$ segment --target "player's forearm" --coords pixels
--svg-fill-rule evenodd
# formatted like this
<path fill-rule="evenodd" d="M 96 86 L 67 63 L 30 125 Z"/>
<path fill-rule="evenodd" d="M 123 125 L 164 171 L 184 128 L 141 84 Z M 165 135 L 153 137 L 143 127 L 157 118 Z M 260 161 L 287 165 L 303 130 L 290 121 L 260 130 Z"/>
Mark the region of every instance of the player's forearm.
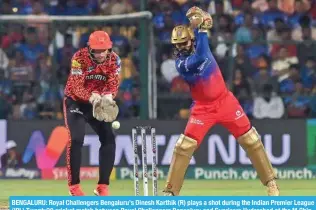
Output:
<path fill-rule="evenodd" d="M 199 31 L 198 34 L 197 41 L 196 54 L 200 56 L 208 56 L 206 55 L 210 52 L 209 45 L 208 37 L 207 32 L 201 31 Z"/>

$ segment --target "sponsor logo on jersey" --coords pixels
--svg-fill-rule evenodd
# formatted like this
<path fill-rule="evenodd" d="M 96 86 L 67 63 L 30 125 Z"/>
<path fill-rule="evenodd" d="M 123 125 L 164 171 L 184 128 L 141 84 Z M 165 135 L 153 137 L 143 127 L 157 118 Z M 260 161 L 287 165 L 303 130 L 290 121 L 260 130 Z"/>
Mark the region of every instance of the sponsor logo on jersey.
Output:
<path fill-rule="evenodd" d="M 74 60 L 73 59 L 71 66 L 73 68 L 81 68 L 81 65 L 78 61 Z"/>
<path fill-rule="evenodd" d="M 94 75 L 90 75 L 86 76 L 86 80 L 95 80 L 106 81 L 106 76 L 97 74 L 92 74 Z"/>
<path fill-rule="evenodd" d="M 80 69 L 71 69 L 71 74 L 74 75 L 82 75 L 82 70 Z"/>
<path fill-rule="evenodd" d="M 78 109 L 80 108 L 76 108 L 74 109 L 70 109 L 70 112 L 73 113 L 77 113 L 83 115 L 83 112 Z"/>
<path fill-rule="evenodd" d="M 94 69 L 93 65 L 92 67 L 91 65 L 88 69 L 88 72 L 92 72 Z"/>
<path fill-rule="evenodd" d="M 200 125 L 204 125 L 204 122 L 201 120 L 193 118 L 191 118 L 190 121 L 190 123 Z"/>
<path fill-rule="evenodd" d="M 242 111 L 238 110 L 237 109 L 236 114 L 235 120 L 237 120 L 244 116 L 244 113 Z"/>

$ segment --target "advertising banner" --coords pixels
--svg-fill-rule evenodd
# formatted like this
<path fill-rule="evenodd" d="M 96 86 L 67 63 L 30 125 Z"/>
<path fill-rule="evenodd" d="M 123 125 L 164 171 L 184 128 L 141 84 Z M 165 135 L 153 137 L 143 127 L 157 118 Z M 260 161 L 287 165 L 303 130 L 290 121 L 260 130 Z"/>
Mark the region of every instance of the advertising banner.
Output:
<path fill-rule="evenodd" d="M 12 122 L 8 122 L 8 138 L 15 140 L 18 144 L 18 151 L 21 153 L 25 167 L 33 167 L 41 169 L 52 169 L 58 167 L 65 167 L 65 150 L 68 139 L 68 134 L 66 129 L 61 121 L 16 121 Z M 307 165 L 306 132 L 306 120 L 261 120 L 252 122 L 257 129 L 261 136 L 270 160 L 275 167 L 303 167 Z M 121 121 L 121 128 L 114 131 L 116 135 L 116 151 L 115 166 L 122 167 L 130 167 L 133 163 L 133 155 L 131 132 L 132 128 L 137 125 L 149 125 L 156 128 L 156 134 L 158 166 L 168 166 L 170 162 L 175 144 L 179 136 L 183 131 L 187 121 L 147 121 L 131 120 L 129 121 Z M 225 129 L 219 126 L 215 126 L 205 137 L 203 142 L 192 159 L 190 165 L 198 167 L 205 167 L 209 166 L 216 167 L 251 167 L 250 161 L 245 153 L 237 143 L 233 136 Z M 82 166 L 86 167 L 99 165 L 98 151 L 100 144 L 97 136 L 89 126 L 87 126 L 84 144 L 82 151 Z M 151 165 L 152 157 L 150 139 L 149 133 L 147 137 L 148 164 Z M 138 141 L 139 147 L 139 156 L 141 156 L 141 140 L 139 135 Z"/>
<path fill-rule="evenodd" d="M 49 169 L 43 169 L 42 172 L 42 179 L 55 180 L 67 180 L 67 172 L 68 172 L 66 167 L 55 167 L 57 168 Z M 83 180 L 97 180 L 99 176 L 99 168 L 97 167 L 81 167 L 80 172 L 80 179 Z M 114 180 L 116 179 L 116 169 L 114 168 L 109 179 Z"/>
<path fill-rule="evenodd" d="M 252 168 L 223 168 L 201 167 L 196 167 L 192 166 L 187 169 L 186 179 L 203 180 L 253 180 L 258 179 L 256 171 Z M 303 167 L 305 168 L 274 168 L 279 180 L 280 179 L 290 180 L 301 179 L 316 179 L 316 169 Z M 117 180 L 126 180 L 133 179 L 133 168 L 129 167 L 117 167 L 116 170 Z M 168 167 L 159 167 L 158 174 L 158 179 L 166 180 L 168 173 Z M 148 171 L 148 177 L 150 181 L 152 178 L 152 172 L 150 168 Z M 139 170 L 139 176 L 142 180 L 142 170 Z"/>
<path fill-rule="evenodd" d="M 0 179 L 40 179 L 41 177 L 41 173 L 39 169 L 23 168 L 5 168 L 7 169 L 2 169 L 0 173 Z"/>

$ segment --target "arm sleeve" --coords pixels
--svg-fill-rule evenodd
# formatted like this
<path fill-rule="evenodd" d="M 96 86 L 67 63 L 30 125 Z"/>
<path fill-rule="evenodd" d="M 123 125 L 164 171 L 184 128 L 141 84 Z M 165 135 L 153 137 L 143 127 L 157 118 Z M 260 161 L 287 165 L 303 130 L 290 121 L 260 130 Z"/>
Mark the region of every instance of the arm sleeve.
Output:
<path fill-rule="evenodd" d="M 71 61 L 71 69 L 69 77 L 69 81 L 71 85 L 71 90 L 72 92 L 78 99 L 86 102 L 90 100 L 89 99 L 92 93 L 87 89 L 84 86 L 85 81 L 83 60 L 80 60 L 75 54 Z"/>
<path fill-rule="evenodd" d="M 113 66 L 115 66 L 112 71 L 108 74 L 108 77 L 105 85 L 103 89 L 101 94 L 104 95 L 108 94 L 112 94 L 113 98 L 115 98 L 117 94 L 119 87 L 120 81 L 119 76 L 121 68 L 121 61 L 119 57 L 117 56 L 116 64 Z"/>
<path fill-rule="evenodd" d="M 180 71 L 185 72 L 197 72 L 200 70 L 200 66 L 205 62 L 210 59 L 209 56 L 211 52 L 209 48 L 209 46 L 208 37 L 206 32 L 198 32 L 197 37 L 197 43 L 196 50 L 194 54 L 188 57 L 182 62 L 183 61 L 178 62 L 177 67 Z"/>

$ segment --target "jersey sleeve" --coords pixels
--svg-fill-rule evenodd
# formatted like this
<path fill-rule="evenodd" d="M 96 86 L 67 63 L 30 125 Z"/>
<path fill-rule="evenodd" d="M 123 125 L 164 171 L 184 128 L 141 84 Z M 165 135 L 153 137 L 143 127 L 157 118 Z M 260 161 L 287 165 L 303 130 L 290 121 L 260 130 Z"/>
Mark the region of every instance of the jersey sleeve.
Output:
<path fill-rule="evenodd" d="M 120 81 L 119 76 L 121 68 L 121 61 L 119 57 L 119 56 L 116 55 L 116 58 L 115 65 L 113 65 L 113 69 L 108 73 L 106 83 L 103 89 L 101 94 L 104 95 L 108 94 L 112 94 L 113 98 L 115 98 L 117 94 L 119 87 Z"/>
<path fill-rule="evenodd" d="M 84 68 L 84 60 L 79 58 L 81 57 L 76 54 L 72 57 L 71 62 L 71 68 L 69 78 L 69 82 L 71 86 L 71 90 L 72 94 L 80 100 L 87 102 L 89 99 L 92 93 L 87 89 L 84 86 L 85 81 Z"/>
<path fill-rule="evenodd" d="M 198 32 L 197 35 L 197 41 L 196 50 L 194 54 L 189 56 L 183 60 L 179 60 L 176 62 L 176 66 L 178 70 L 181 73 L 189 72 L 196 73 L 203 69 L 204 64 L 210 59 L 211 52 L 209 48 L 209 46 L 208 37 L 206 32 Z"/>

